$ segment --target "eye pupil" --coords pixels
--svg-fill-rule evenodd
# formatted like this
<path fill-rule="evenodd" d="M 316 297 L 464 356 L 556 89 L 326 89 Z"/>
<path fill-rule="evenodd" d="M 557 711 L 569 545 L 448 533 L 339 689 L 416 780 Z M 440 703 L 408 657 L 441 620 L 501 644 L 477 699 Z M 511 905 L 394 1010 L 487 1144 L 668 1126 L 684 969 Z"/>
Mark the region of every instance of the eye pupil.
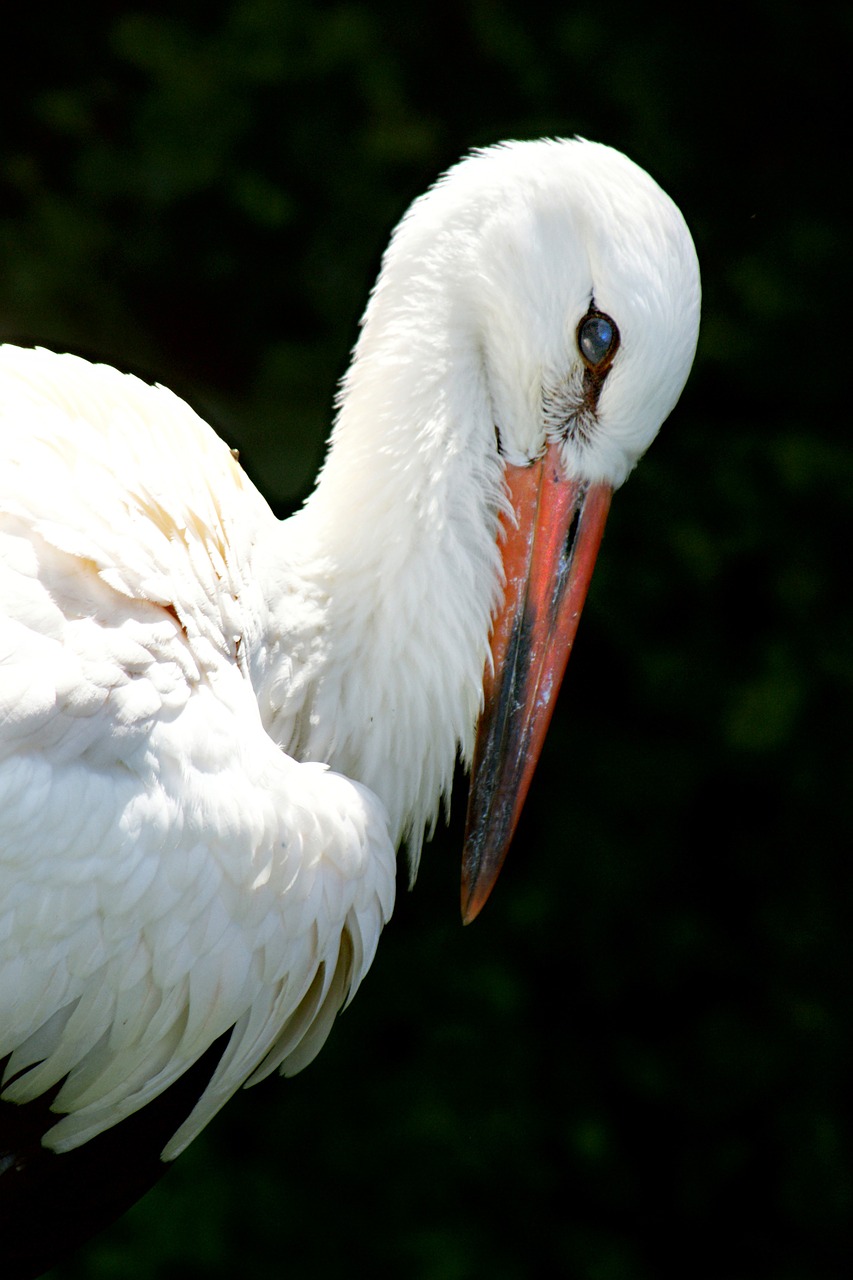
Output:
<path fill-rule="evenodd" d="M 596 368 L 612 357 L 618 345 L 618 331 L 614 322 L 608 317 L 600 313 L 592 313 L 583 319 L 579 327 L 577 337 L 579 348 L 584 359 L 589 366 Z"/>

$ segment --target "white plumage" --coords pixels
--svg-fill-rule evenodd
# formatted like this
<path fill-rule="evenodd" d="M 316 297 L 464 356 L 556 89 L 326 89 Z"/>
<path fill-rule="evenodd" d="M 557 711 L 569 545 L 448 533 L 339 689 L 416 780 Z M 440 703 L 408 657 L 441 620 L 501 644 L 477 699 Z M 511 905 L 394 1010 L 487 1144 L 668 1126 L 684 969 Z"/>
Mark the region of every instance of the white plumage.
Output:
<path fill-rule="evenodd" d="M 75 357 L 6 346 L 0 353 L 0 1060 L 8 1053 L 3 1099 L 21 1104 L 63 1081 L 45 1143 L 57 1152 L 72 1149 L 151 1101 L 232 1026 L 230 1043 L 199 1103 L 163 1152 L 175 1156 L 242 1083 L 308 1063 L 368 968 L 394 900 L 395 847 L 407 839 L 415 869 L 421 842 L 449 788 L 457 751 L 470 763 L 493 616 L 502 594 L 500 515 L 508 506 L 504 474 L 555 448 L 568 481 L 610 487 L 620 485 L 679 396 L 695 347 L 700 299 L 695 255 L 680 213 L 645 174 L 609 148 L 578 141 L 511 144 L 469 157 L 415 204 L 396 232 L 367 311 L 318 487 L 301 512 L 280 524 L 226 447 L 186 404 L 166 390 Z M 618 324 L 619 350 L 596 383 L 578 352 L 578 326 L 592 307 Z"/>
<path fill-rule="evenodd" d="M 48 1142 L 57 1151 L 76 1145 L 153 1098 L 233 1024 L 232 1046 L 198 1111 L 170 1147 L 177 1152 L 263 1059 L 270 1071 L 289 1053 L 301 1065 L 319 1048 L 333 1014 L 369 964 L 394 896 L 394 855 L 381 805 L 364 789 L 314 763 L 298 764 L 275 745 L 263 726 L 247 665 L 265 619 L 252 570 L 252 555 L 279 532 L 277 523 L 228 450 L 184 403 L 166 391 L 72 357 L 5 347 L 0 358 L 5 464 L 0 474 L 2 639 L 0 804 L 2 811 L 0 1057 L 8 1053 L 6 1100 L 28 1102 L 70 1073 L 54 1105 L 71 1113 L 53 1128 Z"/>

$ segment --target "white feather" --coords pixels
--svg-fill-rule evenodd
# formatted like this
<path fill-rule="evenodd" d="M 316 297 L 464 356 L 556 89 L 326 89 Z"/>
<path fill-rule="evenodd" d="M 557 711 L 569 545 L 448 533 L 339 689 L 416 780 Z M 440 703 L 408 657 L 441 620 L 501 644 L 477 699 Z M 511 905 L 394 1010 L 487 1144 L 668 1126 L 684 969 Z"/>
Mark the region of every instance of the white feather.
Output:
<path fill-rule="evenodd" d="M 621 484 L 678 396 L 695 347 L 699 292 L 695 256 L 680 214 L 649 178 L 617 153 L 583 142 L 540 142 L 494 148 L 463 162 L 412 207 L 390 244 L 342 392 L 331 446 L 316 490 L 300 514 L 280 525 L 221 440 L 175 395 L 101 365 L 37 350 L 0 348 L 0 913 L 0 1058 L 9 1054 L 2 1097 L 23 1103 L 60 1084 L 48 1146 L 67 1151 L 152 1101 L 226 1032 L 231 1037 L 204 1095 L 163 1152 L 175 1156 L 241 1084 L 308 1064 L 369 966 L 394 901 L 394 847 L 408 839 L 414 872 L 422 840 L 449 789 L 456 755 L 470 759 L 491 617 L 502 590 L 497 516 L 505 504 L 502 455 L 521 462 L 540 454 L 554 425 L 543 412 L 543 395 L 580 377 L 575 332 L 592 299 L 618 319 L 622 343 L 591 440 L 564 439 L 565 472 Z"/>

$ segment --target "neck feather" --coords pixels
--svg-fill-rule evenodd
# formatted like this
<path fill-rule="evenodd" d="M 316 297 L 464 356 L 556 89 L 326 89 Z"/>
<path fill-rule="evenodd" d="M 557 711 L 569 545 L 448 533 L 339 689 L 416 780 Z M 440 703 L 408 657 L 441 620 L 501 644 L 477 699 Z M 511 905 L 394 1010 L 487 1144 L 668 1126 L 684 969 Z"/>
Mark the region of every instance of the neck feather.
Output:
<path fill-rule="evenodd" d="M 491 616 L 501 587 L 496 518 L 503 501 L 502 472 L 485 380 L 474 341 L 454 323 L 442 290 L 422 287 L 418 299 L 407 293 L 402 306 L 379 283 L 344 386 L 329 451 L 313 495 L 284 530 L 292 582 L 281 613 L 282 647 L 289 655 L 287 696 L 276 695 L 272 711 L 275 737 L 301 759 L 320 759 L 375 790 L 388 808 L 392 838 L 408 842 L 414 872 L 424 831 L 433 825 L 442 796 L 448 797 L 457 751 L 469 762 L 480 703 Z"/>

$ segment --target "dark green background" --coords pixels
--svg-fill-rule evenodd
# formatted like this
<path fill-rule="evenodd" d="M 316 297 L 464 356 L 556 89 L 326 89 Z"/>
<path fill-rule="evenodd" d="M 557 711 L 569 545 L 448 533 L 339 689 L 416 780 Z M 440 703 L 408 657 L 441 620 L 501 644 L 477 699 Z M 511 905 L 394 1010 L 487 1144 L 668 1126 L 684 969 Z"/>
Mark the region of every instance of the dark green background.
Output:
<path fill-rule="evenodd" d="M 848 567 L 853 476 L 850 424 L 849 139 L 835 136 L 851 74 L 851 7 L 750 3 L 726 10 L 485 0 L 469 5 L 182 0 L 172 4 L 25 6 L 4 19 L 0 114 L 0 336 L 94 354 L 172 384 L 220 429 L 282 514 L 305 494 L 321 455 L 333 395 L 387 234 L 412 197 L 467 148 L 505 138 L 578 133 L 620 146 L 650 170 L 681 206 L 695 234 L 705 281 L 704 327 L 694 374 L 675 414 L 615 505 L 567 684 L 514 850 L 492 903 L 470 930 L 457 924 L 461 789 L 451 825 L 426 851 L 416 892 L 403 894 L 370 976 L 315 1066 L 292 1082 L 273 1081 L 236 1099 L 149 1197 L 54 1278 L 390 1275 L 420 1280 L 515 1280 L 558 1275 L 590 1280 L 822 1280 L 851 1274 L 850 1064 L 850 734 L 853 645 Z"/>

